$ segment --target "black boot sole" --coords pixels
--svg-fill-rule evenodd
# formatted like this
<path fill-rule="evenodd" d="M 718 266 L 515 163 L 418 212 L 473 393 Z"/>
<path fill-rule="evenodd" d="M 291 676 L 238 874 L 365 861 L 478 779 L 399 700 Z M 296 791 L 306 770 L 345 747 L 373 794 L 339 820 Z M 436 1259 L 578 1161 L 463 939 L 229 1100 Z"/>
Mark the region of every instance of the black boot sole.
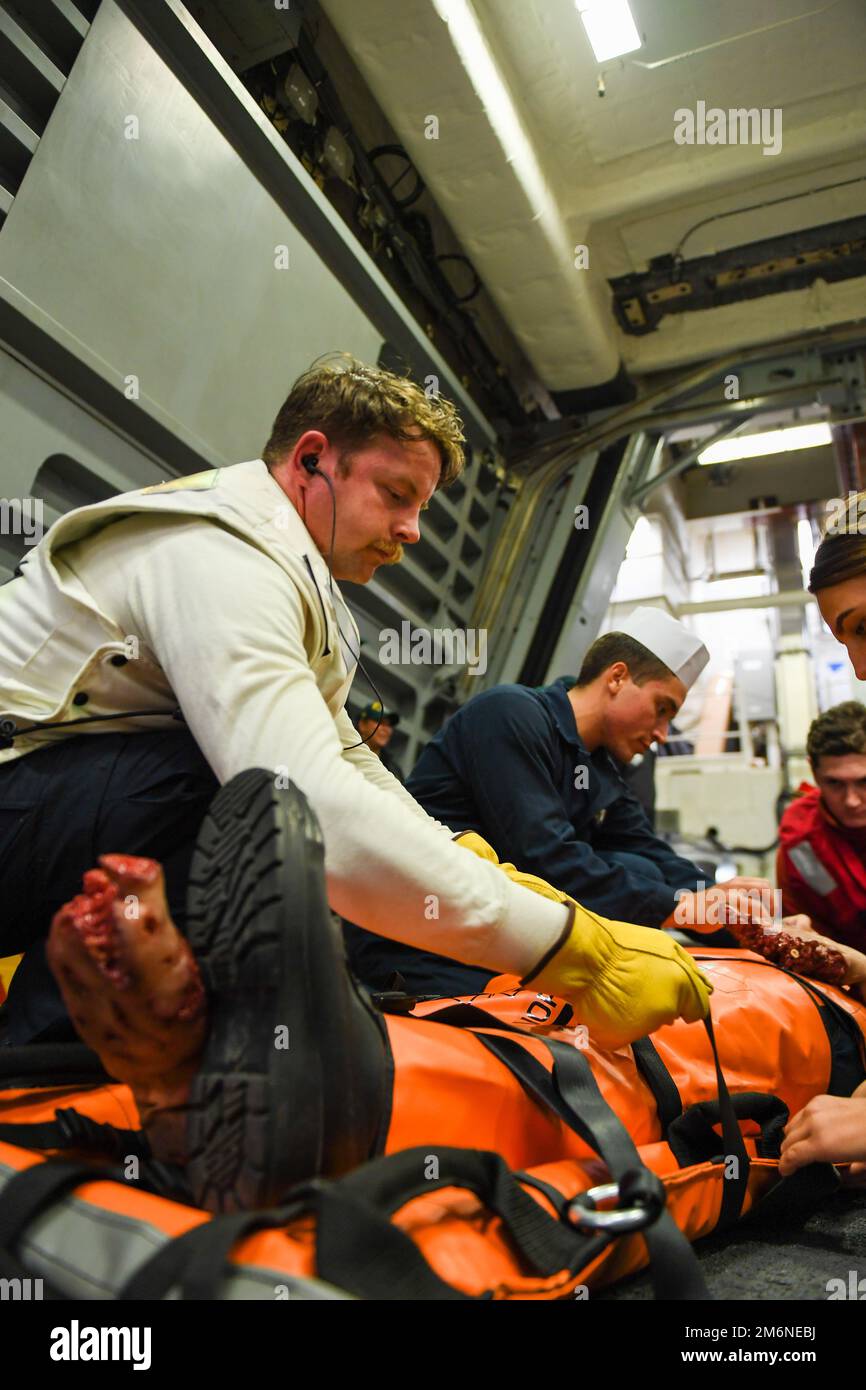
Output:
<path fill-rule="evenodd" d="M 277 788 L 274 773 L 252 768 L 236 776 L 218 792 L 200 828 L 188 882 L 186 932 L 202 973 L 209 1001 L 209 1030 L 201 1068 L 191 1087 L 187 1121 L 187 1176 L 196 1206 L 218 1212 L 258 1209 L 279 1203 L 294 1184 L 316 1176 L 343 1172 L 367 1158 L 379 1143 L 388 1073 L 382 1021 L 347 971 L 341 932 L 326 903 L 322 833 L 304 795 L 293 785 Z"/>

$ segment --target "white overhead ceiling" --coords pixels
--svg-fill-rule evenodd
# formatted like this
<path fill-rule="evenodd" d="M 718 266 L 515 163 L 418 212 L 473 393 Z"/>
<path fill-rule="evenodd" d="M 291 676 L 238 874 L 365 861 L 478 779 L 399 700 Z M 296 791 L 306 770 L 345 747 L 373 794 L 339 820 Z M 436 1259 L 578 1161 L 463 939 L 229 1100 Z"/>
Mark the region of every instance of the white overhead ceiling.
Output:
<path fill-rule="evenodd" d="M 545 385 L 554 391 L 596 386 L 615 376 L 621 360 L 635 376 L 803 331 L 866 317 L 866 277 L 663 318 L 657 331 L 640 338 L 622 333 L 613 316 L 608 278 L 646 269 L 651 257 L 672 252 L 694 225 L 725 211 L 738 215 L 698 228 L 682 247 L 687 258 L 866 213 L 866 8 L 857 0 L 630 0 L 645 45 L 633 55 L 597 65 L 573 0 L 320 0 L 324 8 Z M 760 145 L 678 145 L 674 140 L 675 110 L 708 107 L 781 109 L 782 149 L 765 156 Z M 748 213 L 738 209 L 858 178 L 864 181 Z M 589 269 L 575 269 L 574 247 L 589 248 Z M 438 139 L 429 138 L 431 115 L 439 119 Z M 437 5 L 456 14 L 449 25 L 440 17 Z M 607 90 L 601 99 L 596 88 L 600 70 Z"/>

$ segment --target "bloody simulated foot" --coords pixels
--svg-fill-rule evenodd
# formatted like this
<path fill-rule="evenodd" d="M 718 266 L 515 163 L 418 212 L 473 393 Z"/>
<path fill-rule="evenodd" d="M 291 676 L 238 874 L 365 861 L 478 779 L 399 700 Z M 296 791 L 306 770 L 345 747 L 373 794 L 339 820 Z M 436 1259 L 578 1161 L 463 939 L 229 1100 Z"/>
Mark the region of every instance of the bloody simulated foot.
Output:
<path fill-rule="evenodd" d="M 83 1041 L 98 1053 L 107 1072 L 132 1089 L 155 1159 L 180 1164 L 185 1160 L 185 1106 L 191 1081 L 199 1065 L 207 1027 L 205 992 L 193 954 L 169 915 L 161 867 L 153 860 L 116 854 L 99 856 L 100 867 L 84 874 L 84 891 L 56 912 L 45 953 L 72 1019 Z"/>

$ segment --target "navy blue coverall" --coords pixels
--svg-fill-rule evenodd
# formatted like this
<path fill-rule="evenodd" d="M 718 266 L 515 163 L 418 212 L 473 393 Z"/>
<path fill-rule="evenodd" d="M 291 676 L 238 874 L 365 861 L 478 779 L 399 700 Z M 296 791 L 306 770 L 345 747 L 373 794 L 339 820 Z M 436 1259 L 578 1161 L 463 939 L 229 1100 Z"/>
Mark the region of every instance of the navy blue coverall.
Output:
<path fill-rule="evenodd" d="M 536 689 L 514 684 L 497 686 L 469 700 L 426 747 L 407 782 L 407 788 L 428 813 L 455 831 L 474 830 L 490 843 L 502 861 L 539 876 L 601 916 L 657 928 L 675 909 L 677 889 L 697 890 L 703 877 L 698 866 L 676 855 L 665 841 L 654 834 L 643 808 L 628 789 L 612 756 L 602 747 L 590 753 L 581 740 L 567 692 L 576 680 L 565 676 L 549 686 Z M 383 988 L 396 971 L 412 992 L 452 994 L 481 991 L 491 973 L 346 926 L 347 947 L 354 969 L 370 987 Z"/>

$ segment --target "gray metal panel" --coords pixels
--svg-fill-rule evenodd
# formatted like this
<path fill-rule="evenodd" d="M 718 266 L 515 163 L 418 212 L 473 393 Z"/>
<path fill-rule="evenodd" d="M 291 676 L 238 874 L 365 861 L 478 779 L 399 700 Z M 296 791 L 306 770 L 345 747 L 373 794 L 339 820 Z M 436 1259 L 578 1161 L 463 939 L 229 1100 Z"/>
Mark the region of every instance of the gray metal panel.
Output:
<path fill-rule="evenodd" d="M 58 455 L 76 460 L 110 493 L 122 492 L 164 479 L 166 470 L 113 433 L 15 359 L 0 350 L 0 494 L 6 499 L 22 499 L 40 495 L 37 477 L 46 461 Z M 0 581 L 8 576 L 27 547 L 26 542 L 13 535 L 1 535 L 0 540 Z M 45 528 L 61 513 L 48 502 L 44 506 Z M 93 499 L 85 494 L 78 499 L 70 498 L 70 505 L 81 505 Z"/>
<path fill-rule="evenodd" d="M 745 720 L 773 720 L 777 717 L 774 658 L 772 652 L 750 650 L 742 653 L 735 659 L 735 677 L 741 712 Z M 801 627 L 803 610 L 799 610 Z"/>
<path fill-rule="evenodd" d="M 347 290 L 422 381 L 431 372 L 439 378 L 440 389 L 458 405 L 471 443 L 482 447 L 494 442 L 495 430 L 363 248 L 204 33 L 179 0 L 163 0 L 156 6 L 149 0 L 120 0 L 122 6 L 227 138 L 256 177 L 291 218 Z"/>
<path fill-rule="evenodd" d="M 0 296 L 58 339 L 72 339 L 113 389 L 122 393 L 126 376 L 139 379 L 138 412 L 155 420 L 210 462 L 227 462 L 257 454 L 292 378 L 317 355 L 338 347 L 375 362 L 385 335 L 416 366 L 439 375 L 442 390 L 457 400 L 475 442 L 489 442 L 494 432 L 366 254 L 227 66 L 181 5 L 142 6 L 141 27 L 173 22 L 172 43 L 185 54 L 163 56 L 112 0 L 104 0 L 0 235 Z M 289 269 L 277 269 L 275 247 L 287 246 Z M 131 117 L 138 122 L 138 139 L 127 139 Z"/>
<path fill-rule="evenodd" d="M 646 463 L 647 439 L 645 435 L 635 435 L 630 440 L 600 518 L 589 518 L 595 534 L 591 548 L 546 676 L 549 681 L 564 673 L 576 674 L 583 657 L 596 636 L 607 609 L 634 525 L 633 519 L 622 509 L 628 486 L 636 481 Z"/>
<path fill-rule="evenodd" d="M 514 580 L 511 599 L 490 639 L 491 652 L 490 667 L 483 686 L 517 681 L 565 549 L 572 535 L 575 522 L 575 508 L 582 500 L 591 477 L 594 456 L 589 456 L 579 462 L 571 476 L 562 480 L 562 485 L 552 489 L 523 556 L 520 569 Z"/>
<path fill-rule="evenodd" d="M 144 409 L 150 401 L 185 434 L 201 439 L 219 462 L 257 456 L 293 378 L 320 353 L 341 347 L 375 363 L 382 339 L 302 236 L 237 157 L 226 139 L 112 0 L 104 0 L 0 234 L 0 275 L 112 370 L 119 389 L 128 375 L 138 377 Z M 289 270 L 275 268 L 275 246 L 288 246 Z M 126 139 L 130 116 L 138 121 L 139 139 Z"/>
<path fill-rule="evenodd" d="M 40 126 L 47 121 L 64 81 L 64 75 L 19 24 L 4 10 L 0 9 L 0 82 L 22 99 L 28 111 Z"/>

